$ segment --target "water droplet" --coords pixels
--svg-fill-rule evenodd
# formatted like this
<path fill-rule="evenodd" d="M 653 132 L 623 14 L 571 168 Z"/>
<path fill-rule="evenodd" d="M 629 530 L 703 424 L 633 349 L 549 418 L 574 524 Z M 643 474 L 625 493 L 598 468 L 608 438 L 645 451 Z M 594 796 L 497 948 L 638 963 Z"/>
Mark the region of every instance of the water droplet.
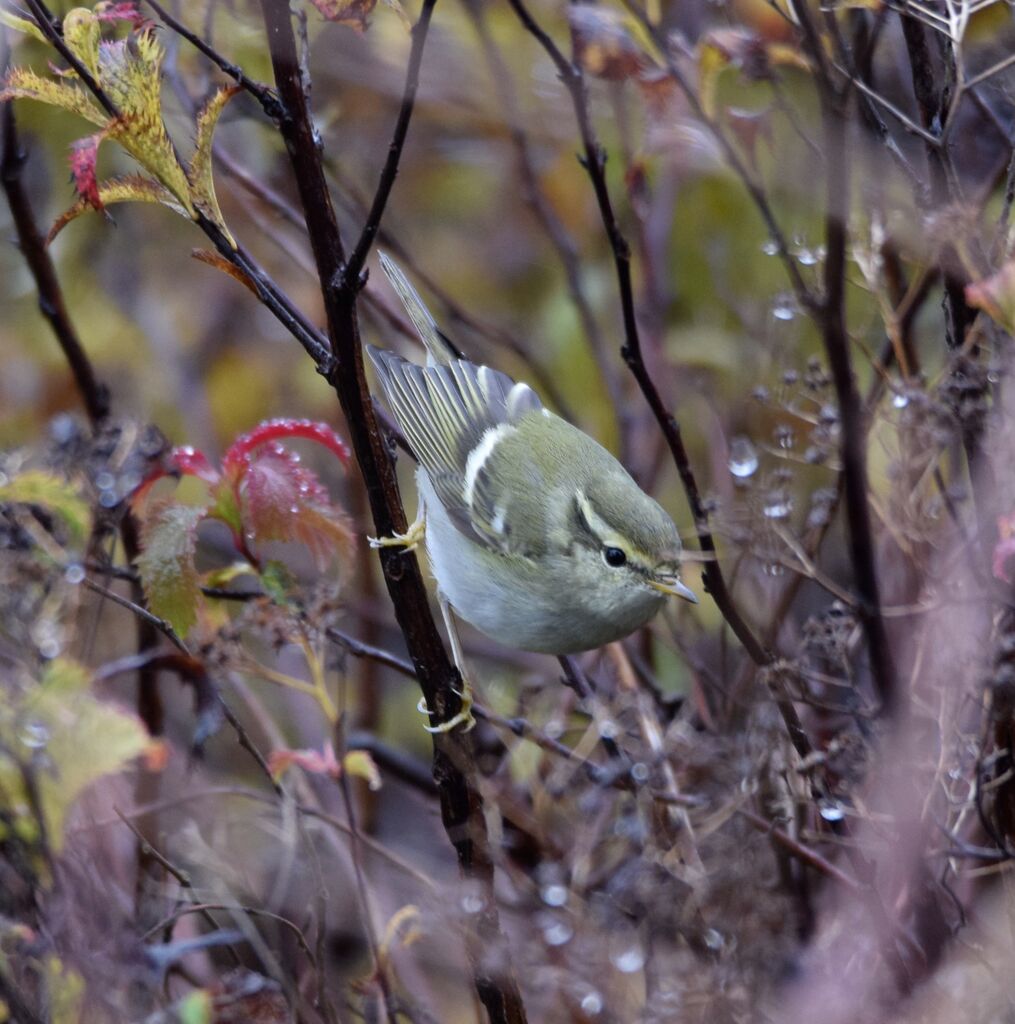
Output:
<path fill-rule="evenodd" d="M 295 515 L 299 514 L 299 506 L 294 503 L 290 506 L 289 511 L 291 514 Z"/>
<path fill-rule="evenodd" d="M 50 735 L 49 729 L 44 723 L 38 722 L 29 722 L 23 728 L 19 734 L 19 738 L 22 744 L 27 747 L 34 750 L 44 748 L 48 742 Z"/>
<path fill-rule="evenodd" d="M 464 912 L 468 914 L 476 914 L 483 910 L 484 902 L 478 895 L 470 894 L 463 897 L 460 902 L 461 907 Z"/>
<path fill-rule="evenodd" d="M 38 644 L 38 651 L 41 657 L 47 660 L 51 660 L 59 656 L 61 649 L 61 644 L 57 637 L 53 636 L 44 640 Z"/>
<path fill-rule="evenodd" d="M 569 925 L 563 922 L 557 922 L 544 929 L 543 934 L 544 941 L 550 946 L 556 947 L 564 945 L 573 937 L 573 931 Z"/>
<path fill-rule="evenodd" d="M 57 416 L 51 421 L 50 428 L 50 435 L 57 444 L 66 444 L 72 440 L 77 434 L 77 425 L 75 419 L 70 415 L 65 413 Z"/>
<path fill-rule="evenodd" d="M 81 584 L 85 577 L 85 570 L 79 563 L 73 563 L 67 567 L 64 573 L 64 577 L 67 582 L 73 585 Z"/>
<path fill-rule="evenodd" d="M 647 782 L 650 776 L 649 766 L 642 762 L 637 762 L 630 768 L 630 775 L 635 782 L 641 784 Z"/>
<path fill-rule="evenodd" d="M 761 402 L 767 402 L 770 396 L 769 389 L 763 385 L 758 385 L 752 389 L 751 396 L 754 400 Z"/>
<path fill-rule="evenodd" d="M 608 740 L 616 738 L 620 731 L 618 726 L 614 721 L 606 719 L 598 724 L 598 731 L 601 738 Z"/>
<path fill-rule="evenodd" d="M 771 519 L 784 519 L 788 517 L 792 510 L 792 503 L 788 497 L 784 495 L 773 495 L 763 509 L 764 516 Z"/>
<path fill-rule="evenodd" d="M 799 263 L 804 266 L 814 266 L 818 261 L 818 255 L 812 250 L 808 248 L 802 248 L 797 251 L 796 256 Z"/>
<path fill-rule="evenodd" d="M 94 482 L 97 489 L 102 490 L 109 490 L 113 488 L 116 482 L 115 477 L 110 471 L 102 471 L 97 474 Z"/>
<path fill-rule="evenodd" d="M 773 239 L 767 239 L 761 246 L 761 252 L 766 255 L 773 256 L 778 254 L 779 250 L 778 244 Z"/>
<path fill-rule="evenodd" d="M 774 578 L 779 577 L 785 574 L 786 570 L 782 564 L 775 562 L 764 563 L 763 571 L 766 575 Z"/>
<path fill-rule="evenodd" d="M 104 490 L 100 493 L 99 500 L 99 504 L 105 508 L 114 508 L 118 503 L 118 498 L 116 494 L 113 490 Z"/>
<path fill-rule="evenodd" d="M 819 802 L 819 813 L 822 818 L 829 822 L 837 822 L 842 820 L 845 816 L 845 812 L 842 804 L 837 801 L 830 799 L 824 799 Z"/>
<path fill-rule="evenodd" d="M 780 321 L 792 321 L 796 315 L 796 307 L 791 295 L 785 293 L 776 297 L 773 303 L 771 311 L 773 318 Z"/>
<path fill-rule="evenodd" d="M 568 896 L 568 892 L 565 886 L 558 884 L 552 884 L 544 887 L 541 892 L 541 897 L 544 903 L 553 907 L 561 907 L 567 902 Z"/>
<path fill-rule="evenodd" d="M 642 969 L 645 963 L 645 957 L 641 947 L 635 946 L 619 953 L 611 954 L 611 961 L 616 968 L 623 973 L 634 973 Z"/>
<path fill-rule="evenodd" d="M 706 946 L 713 951 L 718 951 L 726 944 L 723 936 L 717 929 L 709 927 L 704 933 L 703 939 Z"/>
<path fill-rule="evenodd" d="M 554 718 L 547 721 L 544 727 L 545 734 L 551 738 L 558 739 L 564 734 L 564 723 L 559 719 Z"/>
<path fill-rule="evenodd" d="M 892 402 L 895 409 L 903 409 L 908 405 L 910 400 L 908 395 L 904 393 L 898 393 L 894 395 Z"/>
<path fill-rule="evenodd" d="M 580 1009 L 588 1016 L 595 1016 L 602 1012 L 604 1004 L 601 995 L 595 991 L 591 991 L 582 998 L 580 1005 Z"/>
<path fill-rule="evenodd" d="M 731 441 L 728 465 L 730 471 L 733 476 L 742 479 L 749 477 L 757 471 L 759 464 L 758 456 L 753 445 L 747 437 L 737 437 Z"/>
<path fill-rule="evenodd" d="M 793 429 L 786 425 L 779 425 L 774 432 L 776 441 L 779 447 L 784 450 L 788 450 L 792 448 L 795 442 L 795 437 Z"/>

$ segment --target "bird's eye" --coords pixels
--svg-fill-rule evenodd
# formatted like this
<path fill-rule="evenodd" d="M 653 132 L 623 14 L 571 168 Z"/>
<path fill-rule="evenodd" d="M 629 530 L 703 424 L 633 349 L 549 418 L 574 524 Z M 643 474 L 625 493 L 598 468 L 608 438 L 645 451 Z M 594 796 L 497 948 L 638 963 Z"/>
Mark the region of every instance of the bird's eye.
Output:
<path fill-rule="evenodd" d="M 612 567 L 617 568 L 624 566 L 627 561 L 627 557 L 624 551 L 618 547 L 608 546 L 603 549 L 603 557 L 606 564 Z"/>

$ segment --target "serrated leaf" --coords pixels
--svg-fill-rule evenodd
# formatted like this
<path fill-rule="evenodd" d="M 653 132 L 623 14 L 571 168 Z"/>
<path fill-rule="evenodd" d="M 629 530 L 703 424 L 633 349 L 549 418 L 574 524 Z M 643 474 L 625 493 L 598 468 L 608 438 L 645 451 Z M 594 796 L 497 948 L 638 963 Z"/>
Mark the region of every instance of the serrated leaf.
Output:
<path fill-rule="evenodd" d="M 0 503 L 14 503 L 40 506 L 55 514 L 65 526 L 73 543 L 80 543 L 84 541 L 90 525 L 89 505 L 79 496 L 78 489 L 67 481 L 40 470 L 30 470 L 21 474 L 0 487 Z"/>
<path fill-rule="evenodd" d="M 297 456 L 277 444 L 271 450 L 254 457 L 238 485 L 244 528 L 253 534 L 256 541 L 293 541 L 302 543 L 310 549 L 320 563 L 326 562 L 338 547 L 345 548 L 353 537 L 342 511 L 331 504 L 327 492 L 314 473 L 301 465 Z"/>
<path fill-rule="evenodd" d="M 38 40 L 48 44 L 48 39 L 39 27 L 31 20 L 17 16 L 5 10 L 0 9 L 0 24 L 5 25 L 14 30 L 33 37 Z"/>
<path fill-rule="evenodd" d="M 56 80 L 45 78 L 28 69 L 15 67 L 11 69 L 6 76 L 3 89 L 0 93 L 0 101 L 16 98 L 34 99 L 74 113 L 97 125 L 105 126 L 109 120 L 108 114 L 97 104 L 83 87 L 74 82 L 63 79 Z"/>
<path fill-rule="evenodd" d="M 75 189 L 87 207 L 102 211 L 103 207 L 96 172 L 97 159 L 99 147 L 106 135 L 105 130 L 77 140 L 71 146 L 70 166 Z"/>
<path fill-rule="evenodd" d="M 109 126 L 109 137 L 114 138 L 147 170 L 169 189 L 192 217 L 195 212 L 191 199 L 189 182 L 164 125 L 161 104 L 161 70 L 165 51 L 150 28 L 127 40 L 100 42 L 98 58 L 98 80 L 120 113 L 119 119 Z"/>
<path fill-rule="evenodd" d="M 168 621 L 181 636 L 187 633 L 196 620 L 196 609 L 200 594 L 198 576 L 194 563 L 198 526 L 207 514 L 206 508 L 198 506 L 185 506 L 166 501 L 152 502 L 142 526 L 143 550 L 137 561 L 150 611 Z"/>
<path fill-rule="evenodd" d="M 62 845 L 64 821 L 71 806 L 85 788 L 100 777 L 118 770 L 146 749 L 150 737 L 138 717 L 95 698 L 90 690 L 90 673 L 77 663 L 63 658 L 50 662 L 38 684 L 26 690 L 21 702 L 4 705 L 0 717 L 0 794 L 11 800 L 23 793 L 23 779 L 14 757 L 27 762 L 37 755 L 44 755 L 34 777 L 50 844 L 57 853 Z"/>
<path fill-rule="evenodd" d="M 194 205 L 211 219 L 226 235 L 234 249 L 235 243 L 223 220 L 214 188 L 212 168 L 212 153 L 213 135 L 223 108 L 232 97 L 242 90 L 239 85 L 220 88 L 202 107 L 197 118 L 196 127 L 195 150 L 190 162 L 188 170 Z"/>
<path fill-rule="evenodd" d="M 98 184 L 98 197 L 102 207 L 124 202 L 139 202 L 160 204 L 189 219 L 189 215 L 169 190 L 159 182 L 141 175 L 129 175 L 108 179 Z M 47 236 L 47 246 L 72 221 L 94 207 L 82 197 L 55 220 Z"/>

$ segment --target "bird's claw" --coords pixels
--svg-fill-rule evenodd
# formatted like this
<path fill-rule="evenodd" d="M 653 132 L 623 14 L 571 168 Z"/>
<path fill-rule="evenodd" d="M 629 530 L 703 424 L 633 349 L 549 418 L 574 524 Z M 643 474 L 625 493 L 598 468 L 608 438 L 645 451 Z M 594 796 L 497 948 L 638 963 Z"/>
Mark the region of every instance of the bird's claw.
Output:
<path fill-rule="evenodd" d="M 424 726 L 427 732 L 432 734 L 449 732 L 459 726 L 463 727 L 462 731 L 467 732 L 474 728 L 476 722 L 471 710 L 474 702 L 470 688 L 466 685 L 461 692 L 455 691 L 461 698 L 461 708 L 452 718 L 435 726 Z M 417 703 L 417 710 L 422 714 L 429 716 L 430 712 L 425 697 Z"/>

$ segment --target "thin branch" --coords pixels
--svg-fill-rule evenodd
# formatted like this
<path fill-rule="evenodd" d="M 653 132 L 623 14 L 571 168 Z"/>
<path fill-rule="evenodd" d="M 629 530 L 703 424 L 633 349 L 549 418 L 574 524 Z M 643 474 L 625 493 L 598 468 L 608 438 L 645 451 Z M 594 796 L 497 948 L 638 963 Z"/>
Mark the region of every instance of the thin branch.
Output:
<path fill-rule="evenodd" d="M 385 163 L 364 226 L 349 258 L 342 270 L 341 290 L 352 291 L 358 287 L 359 277 L 378 231 L 392 189 L 394 185 L 414 106 L 424 48 L 436 0 L 424 0 L 419 17 L 411 32 L 412 39 L 402 100 Z"/>
<path fill-rule="evenodd" d="M 282 113 L 277 95 L 270 87 L 248 77 L 242 69 L 221 55 L 200 36 L 188 29 L 154 0 L 144 0 L 167 26 L 187 41 L 257 100 L 266 115 L 276 123 Z"/>
<path fill-rule="evenodd" d="M 289 155 L 322 288 L 332 357 L 325 375 L 339 397 L 364 481 L 377 535 L 385 536 L 404 531 L 407 525 L 392 464 L 376 420 L 365 379 L 356 305 L 359 280 L 346 274 L 345 253 L 323 167 L 317 132 L 312 122 L 288 4 L 285 0 L 260 0 L 278 94 L 284 110 L 278 125 Z M 467 937 L 467 946 L 477 990 L 492 1021 L 498 1024 L 521 1024 L 527 1019 L 500 924 L 493 888 L 494 867 L 469 736 L 457 730 L 434 735 L 434 774 L 440 790 L 443 821 L 464 873 L 478 881 L 486 894 L 483 910 L 476 915 L 477 929 Z M 452 717 L 460 708 L 458 675 L 449 661 L 429 609 L 425 588 L 415 555 L 389 549 L 380 553 L 385 582 L 434 724 Z M 398 161 L 389 168 L 393 180 Z"/>
<path fill-rule="evenodd" d="M 644 362 L 634 302 L 630 249 L 616 219 L 605 175 L 606 153 L 598 140 L 591 119 L 584 77 L 579 67 L 567 59 L 552 40 L 533 18 L 521 0 L 509 0 L 523 25 L 540 43 L 550 57 L 571 97 L 584 149 L 583 165 L 589 175 L 613 254 L 622 308 L 625 341 L 621 351 L 622 357 L 638 383 L 666 440 L 683 485 L 694 520 L 702 551 L 716 556 L 716 547 L 709 527 L 708 518 L 678 423 L 664 402 Z M 768 664 L 772 655 L 764 650 L 737 609 L 729 592 L 717 558 L 713 557 L 706 562 L 703 576 L 706 586 L 723 616 L 756 664 Z"/>

